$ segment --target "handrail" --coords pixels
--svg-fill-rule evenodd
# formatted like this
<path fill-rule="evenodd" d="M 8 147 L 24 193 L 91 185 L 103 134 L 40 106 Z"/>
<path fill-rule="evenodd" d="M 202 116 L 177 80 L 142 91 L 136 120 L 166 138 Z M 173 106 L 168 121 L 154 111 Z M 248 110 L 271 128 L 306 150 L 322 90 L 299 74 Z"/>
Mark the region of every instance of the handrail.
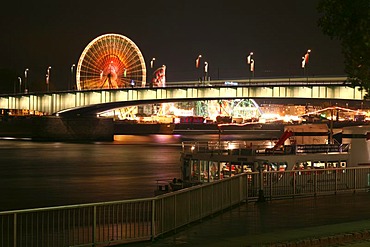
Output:
<path fill-rule="evenodd" d="M 188 141 L 183 141 L 182 144 L 182 151 L 184 154 L 191 153 L 213 153 L 216 151 L 228 151 L 227 153 L 221 153 L 224 155 L 230 155 L 229 151 L 235 150 L 249 150 L 253 151 L 248 155 L 253 155 L 270 154 L 272 149 L 271 145 L 249 145 L 245 142 L 238 142 L 220 141 L 222 142 L 214 141 L 202 141 L 198 142 Z M 306 145 L 287 145 L 283 146 L 292 148 L 290 152 L 285 154 L 320 153 L 337 152 L 344 153 L 349 151 L 349 144 L 308 144 L 310 145 L 304 144 Z"/>
<path fill-rule="evenodd" d="M 11 214 L 18 213 L 16 214 L 23 213 L 32 213 L 44 211 L 59 210 L 73 209 L 75 208 L 90 207 L 107 205 L 123 203 L 133 203 L 142 202 L 155 199 L 155 197 L 148 197 L 150 198 L 130 199 L 121 200 L 113 201 L 109 201 L 92 203 L 74 204 L 70 205 L 58 206 L 45 207 L 29 209 L 10 210 L 8 211 L 0 211 L 0 215 Z"/>
<path fill-rule="evenodd" d="M 152 239 L 190 223 L 226 209 L 242 202 L 254 201 L 266 198 L 272 199 L 284 197 L 307 196 L 312 196 L 322 193 L 337 193 L 343 191 L 369 190 L 369 183 L 370 167 L 350 167 L 346 168 L 313 169 L 282 171 L 264 171 L 243 173 L 213 182 L 203 184 L 153 197 L 139 199 L 114 201 L 32 209 L 16 210 L 0 212 L 0 247 L 6 247 L 12 242 L 12 246 L 35 245 L 48 243 L 47 246 L 83 246 L 88 245 L 132 242 Z"/>

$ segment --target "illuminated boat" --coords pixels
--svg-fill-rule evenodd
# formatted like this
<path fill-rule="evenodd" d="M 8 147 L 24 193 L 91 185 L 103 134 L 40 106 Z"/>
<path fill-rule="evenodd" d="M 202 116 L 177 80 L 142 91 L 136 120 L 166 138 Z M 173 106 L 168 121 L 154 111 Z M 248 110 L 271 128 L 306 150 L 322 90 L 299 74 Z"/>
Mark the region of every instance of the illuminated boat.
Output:
<path fill-rule="evenodd" d="M 218 141 L 196 142 L 183 142 L 181 156 L 183 180 L 193 182 L 210 182 L 235 175 L 239 173 L 257 171 L 262 168 L 265 171 L 279 171 L 284 172 L 294 170 L 341 168 L 364 166 L 370 165 L 370 126 L 358 126 L 344 127 L 342 133 L 342 143 L 335 143 L 329 130 L 326 124 L 305 124 L 299 125 L 285 126 L 284 132 L 280 139 L 273 142 L 269 140 L 265 141 Z"/>

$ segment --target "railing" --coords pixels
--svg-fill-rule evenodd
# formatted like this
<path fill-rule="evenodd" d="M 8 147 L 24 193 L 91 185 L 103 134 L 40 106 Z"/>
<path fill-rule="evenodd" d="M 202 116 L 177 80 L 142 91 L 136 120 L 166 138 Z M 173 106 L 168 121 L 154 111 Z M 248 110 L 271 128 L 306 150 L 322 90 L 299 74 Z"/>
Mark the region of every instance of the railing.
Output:
<path fill-rule="evenodd" d="M 272 199 L 284 197 L 313 196 L 321 194 L 363 190 L 369 189 L 370 167 L 362 167 L 360 168 L 346 168 L 301 170 L 278 172 L 254 172 L 241 174 L 215 182 L 199 185 L 151 198 L 67 206 L 0 212 L 0 247 L 35 246 L 101 246 L 154 239 L 163 234 L 231 207 L 242 202 L 261 200 L 261 192 L 263 198 Z"/>
<path fill-rule="evenodd" d="M 349 144 L 328 144 L 296 145 L 285 145 L 283 150 L 275 150 L 269 145 L 251 145 L 244 141 L 201 141 L 199 142 L 190 141 L 186 142 L 182 142 L 182 151 L 184 154 L 189 153 L 218 153 L 225 155 L 266 155 L 271 154 L 275 155 L 280 154 L 296 154 L 319 153 L 347 153 L 349 150 Z"/>
<path fill-rule="evenodd" d="M 314 86 L 317 85 L 329 85 L 351 86 L 351 83 L 347 81 L 347 76 L 321 76 L 319 77 L 287 77 L 265 78 L 230 79 L 221 80 L 201 81 L 171 81 L 167 82 L 165 87 L 183 87 L 206 86 L 249 86 L 279 86 L 302 85 Z M 92 89 L 72 90 L 68 89 L 68 90 L 59 91 L 37 92 L 30 91 L 26 92 L 14 92 L 11 94 L 0 94 L 0 97 L 5 96 L 14 95 L 26 95 L 33 94 L 38 95 L 46 93 L 48 94 L 63 93 L 72 93 L 84 91 L 96 91 L 96 89 Z M 123 89 L 132 90 L 143 89 L 147 89 L 150 87 L 147 83 L 145 87 L 132 87 L 120 88 Z"/>
<path fill-rule="evenodd" d="M 207 87 L 218 86 L 232 87 L 243 86 L 249 86 L 251 87 L 258 86 L 262 87 L 267 86 L 317 86 L 315 85 L 324 86 L 326 85 L 331 86 L 335 85 L 346 86 L 351 86 L 350 82 L 346 81 L 347 78 L 343 76 L 336 77 L 292 77 L 288 78 L 284 77 L 278 78 L 251 78 L 245 79 L 223 80 L 199 81 L 190 81 L 168 82 L 166 83 L 166 87 L 186 87 L 203 86 Z"/>

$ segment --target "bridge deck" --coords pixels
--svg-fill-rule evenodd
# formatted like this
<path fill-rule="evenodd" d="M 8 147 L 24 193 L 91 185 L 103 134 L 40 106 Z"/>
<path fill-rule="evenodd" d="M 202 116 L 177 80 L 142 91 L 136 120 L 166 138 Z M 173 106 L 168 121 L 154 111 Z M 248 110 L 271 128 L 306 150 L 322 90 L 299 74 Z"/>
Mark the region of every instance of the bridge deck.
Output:
<path fill-rule="evenodd" d="M 365 92 L 356 87 L 352 87 L 345 82 L 345 77 L 336 77 L 332 78 L 316 78 L 282 79 L 248 80 L 234 81 L 233 83 L 222 81 L 208 81 L 206 84 L 197 82 L 187 82 L 172 83 L 165 87 L 151 88 L 128 88 L 75 91 L 54 92 L 33 94 L 0 95 L 0 109 L 21 109 L 34 110 L 51 114 L 56 113 L 60 115 L 94 115 L 111 109 L 140 104 L 182 101 L 190 101 L 199 100 L 249 98 L 249 99 L 268 98 L 293 99 L 327 99 L 362 100 Z"/>

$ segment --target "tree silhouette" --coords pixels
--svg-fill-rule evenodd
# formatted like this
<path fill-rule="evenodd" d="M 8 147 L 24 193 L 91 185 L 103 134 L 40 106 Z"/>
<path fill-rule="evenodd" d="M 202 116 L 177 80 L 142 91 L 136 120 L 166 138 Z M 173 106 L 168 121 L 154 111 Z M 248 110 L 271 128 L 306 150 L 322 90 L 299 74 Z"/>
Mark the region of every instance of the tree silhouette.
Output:
<path fill-rule="evenodd" d="M 370 86 L 370 0 L 320 0 L 318 7 L 318 10 L 322 15 L 319 20 L 318 24 L 324 33 L 333 39 L 338 39 L 341 43 L 342 52 L 345 59 L 345 72 L 347 73 L 348 79 L 352 84 L 366 90 L 365 98 L 369 98 Z"/>

